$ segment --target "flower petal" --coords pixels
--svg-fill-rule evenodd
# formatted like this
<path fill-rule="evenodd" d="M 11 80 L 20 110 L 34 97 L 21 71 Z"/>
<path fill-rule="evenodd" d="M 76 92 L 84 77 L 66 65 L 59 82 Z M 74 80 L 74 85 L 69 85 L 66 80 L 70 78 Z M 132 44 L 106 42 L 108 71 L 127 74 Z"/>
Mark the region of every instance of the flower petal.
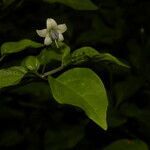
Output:
<path fill-rule="evenodd" d="M 59 36 L 58 41 L 63 41 L 64 39 L 63 35 L 60 33 L 59 32 Z"/>
<path fill-rule="evenodd" d="M 47 29 L 57 28 L 57 24 L 55 20 L 51 18 L 48 18 L 46 23 L 47 27 Z"/>
<path fill-rule="evenodd" d="M 50 45 L 52 42 L 51 38 L 50 38 L 48 34 L 45 38 L 44 43 L 46 45 Z"/>
<path fill-rule="evenodd" d="M 66 24 L 61 24 L 57 26 L 57 32 L 62 33 L 64 33 L 67 29 L 67 28 Z"/>
<path fill-rule="evenodd" d="M 41 30 L 36 30 L 37 34 L 41 37 L 46 37 L 47 31 L 47 29 L 43 29 Z"/>

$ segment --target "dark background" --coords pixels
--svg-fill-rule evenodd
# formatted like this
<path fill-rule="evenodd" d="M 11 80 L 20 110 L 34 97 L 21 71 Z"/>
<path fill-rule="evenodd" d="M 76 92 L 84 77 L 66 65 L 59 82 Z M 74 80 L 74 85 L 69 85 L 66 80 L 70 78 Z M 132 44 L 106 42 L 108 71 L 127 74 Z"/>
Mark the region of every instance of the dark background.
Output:
<path fill-rule="evenodd" d="M 49 4 L 41 0 L 13 0 L 9 4 L 5 1 L 0 1 L 0 44 L 10 41 L 15 41 L 27 38 L 31 39 L 35 41 L 43 42 L 43 39 L 38 37 L 35 30 L 45 28 L 47 18 L 53 18 L 59 23 L 65 23 L 68 28 L 67 32 L 64 34 L 66 43 L 71 47 L 72 51 L 83 46 L 91 46 L 102 52 L 108 52 L 119 58 L 131 66 L 130 70 L 125 69 L 111 64 L 96 64 L 88 63 L 83 65 L 89 67 L 95 71 L 102 79 L 108 92 L 109 98 L 108 121 L 109 129 L 105 131 L 88 119 L 82 110 L 71 106 L 61 105 L 55 102 L 50 93 L 49 85 L 39 80 L 26 84 L 23 83 L 18 85 L 0 90 L 0 150 L 11 149 L 32 150 L 100 150 L 114 141 L 126 138 L 129 139 L 141 139 L 150 147 L 150 61 L 150 10 L 150 2 L 145 0 L 93 0 L 99 10 L 76 10 L 62 4 L 58 3 Z M 30 50 L 9 56 L 1 62 L 0 67 L 16 65 L 20 62 L 22 58 L 30 54 L 34 55 L 38 54 L 40 50 Z"/>

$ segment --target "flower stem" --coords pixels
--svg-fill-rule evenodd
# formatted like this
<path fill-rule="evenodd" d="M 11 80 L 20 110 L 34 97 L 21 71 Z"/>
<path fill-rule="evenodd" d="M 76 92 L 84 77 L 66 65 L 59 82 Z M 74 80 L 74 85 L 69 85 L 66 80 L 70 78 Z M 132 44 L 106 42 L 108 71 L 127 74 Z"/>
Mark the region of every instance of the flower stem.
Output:
<path fill-rule="evenodd" d="M 56 47 L 59 48 L 59 46 L 57 42 L 57 40 L 55 40 Z"/>

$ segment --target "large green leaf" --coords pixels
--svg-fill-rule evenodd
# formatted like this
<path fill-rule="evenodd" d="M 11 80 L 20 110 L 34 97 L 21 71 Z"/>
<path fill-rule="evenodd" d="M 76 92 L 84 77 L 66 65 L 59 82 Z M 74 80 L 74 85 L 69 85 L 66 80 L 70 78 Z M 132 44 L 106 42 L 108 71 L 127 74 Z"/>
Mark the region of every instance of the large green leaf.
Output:
<path fill-rule="evenodd" d="M 100 126 L 104 129 L 107 129 L 107 123 L 106 118 L 108 102 L 106 91 L 104 86 L 102 82 L 98 76 L 91 70 L 87 68 L 75 68 L 66 72 L 61 75 L 56 79 L 53 78 L 49 76 L 48 80 L 52 91 L 52 93 L 57 102 L 64 104 L 70 104 L 82 108 L 90 119 L 91 119 Z"/>
<path fill-rule="evenodd" d="M 55 3 L 55 2 L 63 4 L 77 10 L 95 10 L 99 8 L 90 0 L 43 0 L 49 3 Z"/>
<path fill-rule="evenodd" d="M 1 54 L 4 55 L 12 53 L 16 53 L 24 50 L 28 48 L 38 48 L 43 46 L 43 44 L 32 41 L 28 39 L 24 39 L 16 42 L 7 42 L 3 44 L 2 43 L 1 50 Z"/>
<path fill-rule="evenodd" d="M 0 88 L 7 87 L 9 86 L 18 84 L 23 77 L 26 73 L 26 71 L 24 67 L 18 66 L 13 66 L 15 67 L 11 67 L 6 69 L 1 69 L 0 72 Z"/>
<path fill-rule="evenodd" d="M 120 140 L 113 143 L 105 148 L 103 149 L 106 150 L 148 150 L 148 148 L 146 144 L 142 141 L 138 140 L 134 140 L 122 139 L 124 140 Z"/>

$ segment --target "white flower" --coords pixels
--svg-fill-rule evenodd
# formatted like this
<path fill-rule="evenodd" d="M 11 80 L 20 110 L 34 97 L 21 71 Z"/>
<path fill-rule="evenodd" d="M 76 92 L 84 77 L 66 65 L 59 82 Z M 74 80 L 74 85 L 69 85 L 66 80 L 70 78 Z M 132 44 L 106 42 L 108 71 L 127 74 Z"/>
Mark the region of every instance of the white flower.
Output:
<path fill-rule="evenodd" d="M 37 34 L 41 37 L 45 38 L 44 43 L 46 45 L 50 45 L 54 40 L 56 44 L 56 46 L 58 46 L 57 43 L 57 41 L 63 41 L 64 39 L 63 35 L 61 34 L 64 33 L 67 29 L 67 28 L 65 24 L 63 24 L 57 25 L 56 21 L 54 19 L 50 18 L 48 18 L 46 22 L 46 29 L 38 30 L 36 30 Z"/>

